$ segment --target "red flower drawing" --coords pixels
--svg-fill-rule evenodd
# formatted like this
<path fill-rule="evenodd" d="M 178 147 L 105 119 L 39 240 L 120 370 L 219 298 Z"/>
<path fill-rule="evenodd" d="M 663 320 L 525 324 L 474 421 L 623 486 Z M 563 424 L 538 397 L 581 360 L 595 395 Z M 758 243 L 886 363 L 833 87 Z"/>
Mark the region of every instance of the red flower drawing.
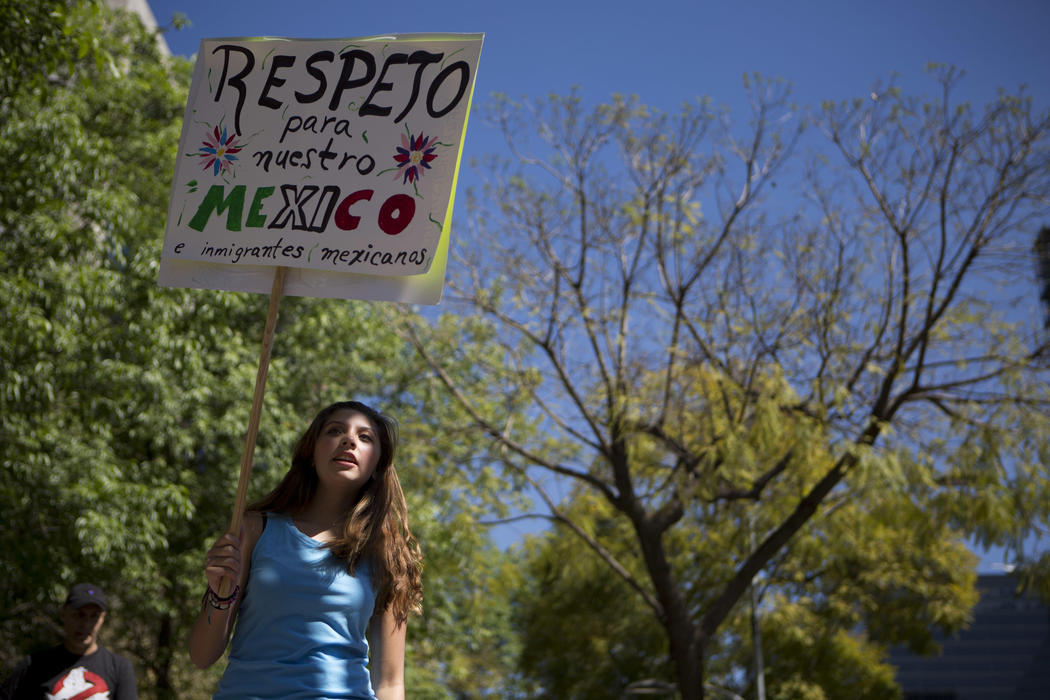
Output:
<path fill-rule="evenodd" d="M 437 144 L 432 137 L 425 137 L 421 134 L 415 137 L 410 134 L 401 136 L 402 146 L 396 148 L 397 153 L 393 156 L 398 165 L 398 172 L 403 174 L 403 184 L 413 183 L 421 178 L 425 169 L 431 169 L 430 163 L 438 157 L 434 152 Z"/>

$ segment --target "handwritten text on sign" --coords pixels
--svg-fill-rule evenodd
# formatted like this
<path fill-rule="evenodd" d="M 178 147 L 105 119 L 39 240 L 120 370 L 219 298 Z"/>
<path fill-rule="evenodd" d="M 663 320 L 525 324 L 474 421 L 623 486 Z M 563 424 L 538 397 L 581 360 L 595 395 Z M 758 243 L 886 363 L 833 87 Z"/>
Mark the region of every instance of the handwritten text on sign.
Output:
<path fill-rule="evenodd" d="M 179 154 L 163 257 L 232 265 L 274 265 L 359 274 L 403 276 L 428 272 L 447 216 L 481 43 L 480 38 L 468 37 L 377 37 L 337 40 L 206 40 L 202 43 Z"/>

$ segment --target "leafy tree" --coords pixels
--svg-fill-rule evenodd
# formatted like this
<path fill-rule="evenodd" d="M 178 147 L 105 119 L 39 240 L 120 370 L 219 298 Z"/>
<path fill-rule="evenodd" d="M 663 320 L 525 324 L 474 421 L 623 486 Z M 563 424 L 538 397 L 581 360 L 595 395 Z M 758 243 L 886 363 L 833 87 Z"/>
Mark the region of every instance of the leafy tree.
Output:
<path fill-rule="evenodd" d="M 202 593 L 202 553 L 229 522 L 267 301 L 264 296 L 157 287 L 156 273 L 190 68 L 186 61 L 159 56 L 154 38 L 134 17 L 87 3 L 29 17 L 28 36 L 61 34 L 81 60 L 38 56 L 34 70 L 50 71 L 45 80 L 26 75 L 0 104 L 0 155 L 6 167 L 0 186 L 0 438 L 0 562 L 7 573 L 0 587 L 0 664 L 3 674 L 23 652 L 55 640 L 55 613 L 68 584 L 91 579 L 108 590 L 115 606 L 105 630 L 106 643 L 134 659 L 144 698 L 200 697 L 209 694 L 221 669 L 195 670 L 184 653 L 185 637 Z M 417 535 L 427 557 L 425 615 L 409 629 L 409 692 L 414 697 L 473 697 L 501 692 L 514 651 L 502 598 L 485 596 L 497 586 L 502 557 L 471 516 L 487 505 L 471 493 L 472 480 L 490 484 L 497 476 L 476 461 L 477 436 L 446 427 L 464 421 L 461 410 L 436 396 L 413 350 L 393 333 L 394 320 L 414 313 L 409 308 L 291 297 L 282 302 L 249 498 L 262 494 L 285 472 L 293 442 L 320 405 L 350 395 L 369 400 L 403 421 L 400 467 Z M 3 62 L 22 61 L 2 45 Z M 471 343 L 465 324 L 458 341 Z"/>
<path fill-rule="evenodd" d="M 892 670 L 884 662 L 888 645 L 901 643 L 926 652 L 933 647 L 932 628 L 954 631 L 967 622 L 969 609 L 975 603 L 973 557 L 945 523 L 932 521 L 912 502 L 914 469 L 904 468 L 899 482 L 876 479 L 868 491 L 836 502 L 832 515 L 810 523 L 756 580 L 763 656 L 767 661 L 769 697 L 790 697 L 804 691 L 815 697 L 897 697 Z M 622 578 L 610 577 L 602 558 L 589 551 L 579 552 L 576 537 L 562 528 L 531 540 L 525 552 L 531 585 L 520 594 L 514 607 L 523 643 L 522 671 L 541 682 L 548 696 L 561 697 L 614 697 L 639 687 L 668 687 L 674 676 L 667 657 L 667 640 L 657 620 Z M 819 452 L 820 437 L 800 435 L 795 440 L 816 446 L 799 469 L 774 485 L 764 495 L 769 512 L 757 513 L 735 508 L 688 515 L 667 540 L 670 564 L 678 575 L 695 583 L 690 595 L 699 600 L 712 595 L 712 583 L 727 574 L 725 562 L 746 555 L 754 531 L 783 515 L 781 505 L 811 481 L 831 458 Z M 559 516 L 583 527 L 587 536 L 601 541 L 636 578 L 644 573 L 644 563 L 633 548 L 629 524 L 599 496 L 578 487 Z M 736 609 L 708 651 L 710 680 L 716 687 L 749 697 L 754 687 L 742 680 L 740 670 L 752 667 L 753 637 L 746 609 Z M 753 461 L 776 451 L 798 427 L 776 417 L 755 422 L 737 447 Z M 659 445 L 639 440 L 639 449 L 655 450 Z M 718 407 L 712 407 L 713 421 L 723 423 Z"/>
<path fill-rule="evenodd" d="M 521 672 L 536 683 L 541 697 L 602 698 L 622 697 L 625 687 L 640 680 L 669 678 L 666 638 L 656 620 L 622 578 L 609 576 L 601 559 L 588 551 L 581 552 L 573 533 L 557 529 L 542 535 L 530 536 L 520 545 L 524 584 L 514 593 L 514 617 L 522 639 Z M 630 532 L 593 494 L 581 493 L 571 508 L 571 516 L 591 535 L 611 544 L 620 559 L 631 562 L 633 572 L 640 573 L 640 563 L 629 555 Z"/>
<path fill-rule="evenodd" d="M 0 6 L 0 99 L 4 99 L 19 92 L 27 81 L 39 84 L 44 81 L 49 73 L 71 64 L 77 56 L 78 49 L 87 49 L 87 43 L 81 47 L 70 42 L 65 31 L 66 19 L 70 9 L 80 4 L 75 0 L 42 0 L 30 4 L 16 0 L 1 0 Z"/>
<path fill-rule="evenodd" d="M 0 413 L 5 523 L 3 553 L 18 575 L 5 578 L 5 600 L 16 601 L 5 613 L 3 659 L 5 667 L 19 648 L 5 633 L 54 616 L 53 601 L 74 576 L 114 579 L 121 570 L 132 580 L 143 573 L 140 556 L 164 536 L 164 521 L 152 513 L 186 514 L 190 507 L 186 491 L 168 479 L 146 477 L 118 454 L 133 440 L 159 445 L 139 421 L 144 411 L 164 411 L 156 391 L 160 374 L 152 362 L 136 365 L 143 348 L 165 340 L 122 312 L 122 300 L 146 300 L 153 290 L 140 283 L 150 269 L 141 242 L 142 213 L 166 195 L 146 163 L 170 162 L 170 145 L 184 93 L 147 45 L 130 37 L 109 47 L 117 57 L 139 57 L 127 78 L 152 86 L 149 105 L 115 98 L 117 81 L 91 61 L 43 80 L 24 80 L 24 90 L 3 103 L 0 146 L 7 168 L 0 196 L 0 260 L 4 327 L 0 334 L 0 355 L 4 369 Z M 130 21 L 103 14 L 90 4 L 63 20 L 87 33 L 128 35 Z M 125 163 L 112 145 L 125 127 L 138 136 Z M 142 398 L 133 404 L 120 406 L 129 391 Z M 81 81 L 93 83 L 99 90 L 84 90 Z"/>
<path fill-rule="evenodd" d="M 893 86 L 878 86 L 856 100 L 822 106 L 808 131 L 784 84 L 757 79 L 746 81 L 752 110 L 742 129 L 704 100 L 670 116 L 621 97 L 591 110 L 575 94 L 525 106 L 504 101 L 493 114 L 517 160 L 491 163 L 487 196 L 472 202 L 474 231 L 455 282 L 458 294 L 500 327 L 501 362 L 483 367 L 504 386 L 507 400 L 527 397 L 531 405 L 511 420 L 487 413 L 494 400 L 443 370 L 447 359 L 418 346 L 438 378 L 500 449 L 505 466 L 529 482 L 560 524 L 571 528 L 640 599 L 663 628 L 678 690 L 685 699 L 702 698 L 707 666 L 732 613 L 755 579 L 789 556 L 815 520 L 836 519 L 836 504 L 865 498 L 886 484 L 905 484 L 917 511 L 941 528 L 1005 547 L 1022 567 L 1033 563 L 1022 546 L 1027 535 L 1047 528 L 1049 511 L 1047 341 L 1036 334 L 1036 301 L 1031 276 L 1031 233 L 1047 216 L 1050 118 L 1026 97 L 1001 94 L 982 111 L 952 100 L 959 73 L 935 67 L 939 93 L 933 100 L 906 96 Z M 640 573 L 573 519 L 547 490 L 563 478 L 601 496 L 629 529 Z M 734 513 L 755 525 L 755 545 L 729 548 L 712 569 L 675 567 L 680 530 Z M 740 436 L 786 418 L 784 439 L 757 450 Z M 886 591 L 924 576 L 912 561 Z"/>

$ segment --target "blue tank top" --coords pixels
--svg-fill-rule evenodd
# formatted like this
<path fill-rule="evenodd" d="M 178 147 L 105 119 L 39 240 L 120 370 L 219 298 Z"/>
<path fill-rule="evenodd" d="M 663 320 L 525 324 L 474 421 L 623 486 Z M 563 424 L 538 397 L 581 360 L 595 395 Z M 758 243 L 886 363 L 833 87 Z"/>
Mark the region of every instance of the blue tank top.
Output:
<path fill-rule="evenodd" d="M 368 645 L 365 634 L 375 601 L 371 567 L 362 563 L 350 577 L 344 563 L 299 530 L 288 515 L 269 513 L 264 530 L 253 550 L 249 579 L 238 614 L 227 667 L 216 691 L 214 699 L 374 699 L 368 671 Z"/>

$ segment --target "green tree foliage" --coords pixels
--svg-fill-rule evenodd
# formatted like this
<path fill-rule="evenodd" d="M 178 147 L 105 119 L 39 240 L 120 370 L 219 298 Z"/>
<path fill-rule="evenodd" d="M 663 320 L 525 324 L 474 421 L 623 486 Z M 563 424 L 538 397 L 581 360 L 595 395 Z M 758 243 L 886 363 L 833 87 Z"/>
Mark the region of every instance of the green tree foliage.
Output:
<path fill-rule="evenodd" d="M 7 573 L 0 584 L 0 673 L 6 673 L 20 654 L 56 640 L 55 613 L 68 584 L 87 579 L 103 585 L 114 601 L 103 641 L 134 659 L 144 698 L 205 697 L 211 692 L 222 665 L 201 673 L 189 664 L 184 641 L 203 589 L 203 552 L 230 520 L 268 299 L 261 295 L 158 288 L 157 268 L 190 67 L 184 60 L 159 56 L 154 38 L 134 17 L 89 4 L 57 6 L 45 13 L 24 13 L 33 31 L 59 40 L 56 57 L 36 56 L 21 65 L 48 72 L 46 79 L 19 79 L 17 91 L 0 102 L 0 157 L 6 168 L 0 187 L 0 467 L 0 562 Z M 475 431 L 449 429 L 450 424 L 470 427 L 460 408 L 437 395 L 412 348 L 393 332 L 399 320 L 414 315 L 409 308 L 340 301 L 288 298 L 281 305 L 249 496 L 264 494 L 286 470 L 293 442 L 318 408 L 333 400 L 358 397 L 401 419 L 403 449 L 398 461 L 414 527 L 426 554 L 424 617 L 409 623 L 409 695 L 434 698 L 502 695 L 515 649 L 499 587 L 502 556 L 474 520 L 490 508 L 471 489 L 475 480 L 495 495 L 500 477 L 483 463 Z M 457 346 L 485 339 L 485 328 L 468 320 L 455 331 Z M 5 43 L 0 49 L 4 67 L 23 58 Z M 472 353 L 484 359 L 489 350 L 479 345 Z M 66 49 L 82 58 L 66 63 Z"/>
<path fill-rule="evenodd" d="M 492 114 L 516 159 L 487 166 L 490 190 L 472 202 L 476 235 L 456 279 L 456 292 L 497 325 L 505 354 L 488 370 L 507 398 L 530 403 L 517 417 L 488 414 L 494 398 L 442 371 L 449 359 L 417 346 L 447 389 L 493 440 L 506 467 L 531 485 L 557 522 L 573 531 L 639 598 L 663 628 L 677 690 L 689 700 L 703 696 L 705 667 L 720 681 L 721 638 L 752 583 L 798 567 L 801 579 L 864 586 L 867 598 L 852 606 L 878 637 L 887 635 L 867 608 L 927 606 L 907 634 L 928 623 L 958 624 L 959 591 L 933 600 L 922 582 L 935 570 L 938 586 L 967 588 L 966 578 L 951 573 L 963 537 L 1003 547 L 1023 570 L 1039 571 L 1024 541 L 1050 524 L 1048 357 L 1032 275 L 1031 236 L 1050 213 L 1050 116 L 1026 97 L 1001 94 L 982 110 L 953 100 L 959 72 L 934 66 L 935 98 L 908 97 L 890 84 L 807 116 L 791 103 L 784 84 L 754 78 L 745 81 L 752 112 L 738 121 L 704 100 L 667 115 L 625 98 L 589 110 L 575 94 L 526 105 L 503 102 Z M 604 499 L 632 537 L 630 557 L 577 522 L 551 487 L 565 478 Z M 886 521 L 898 507 L 918 539 L 887 571 L 871 574 Z M 696 565 L 679 566 L 681 533 L 695 530 Z M 721 556 L 702 557 L 704 537 L 725 542 Z M 817 608 L 800 610 L 823 616 L 834 601 L 828 590 Z M 852 553 L 836 550 L 834 537 L 866 546 Z M 850 516 L 869 529 L 848 530 Z"/>
<path fill-rule="evenodd" d="M 913 502 L 912 468 L 904 468 L 898 483 L 875 479 L 867 490 L 836 501 L 830 515 L 812 521 L 770 565 L 756 584 L 768 697 L 845 697 L 894 698 L 898 693 L 884 655 L 889 645 L 906 643 L 919 651 L 933 650 L 932 630 L 953 631 L 965 624 L 975 599 L 973 557 L 947 524 L 929 519 Z M 518 594 L 514 608 L 523 643 L 522 670 L 554 697 L 615 697 L 647 680 L 668 687 L 674 676 L 668 657 L 666 637 L 652 612 L 621 577 L 609 577 L 606 563 L 593 551 L 580 552 L 577 537 L 562 527 L 530 541 L 524 554 L 531 585 Z M 747 433 L 737 435 L 735 451 L 749 463 L 765 459 L 787 441 L 803 442 L 813 447 L 797 469 L 766 491 L 764 513 L 738 507 L 689 513 L 667 540 L 670 563 L 677 575 L 692 583 L 691 603 L 702 607 L 717 591 L 717 581 L 731 573 L 727 563 L 747 554 L 753 534 L 783 516 L 783 506 L 833 460 L 819 448 L 825 441 L 774 415 L 755 421 Z M 598 495 L 578 487 L 560 516 L 580 526 L 636 578 L 644 576 L 644 564 L 633 545 L 629 524 Z M 753 639 L 746 606 L 736 608 L 708 650 L 710 684 L 746 696 L 753 696 L 753 675 L 741 683 L 739 670 L 753 668 Z M 654 489 L 659 484 L 658 443 L 639 439 L 635 463 L 651 465 L 636 476 L 638 483 L 653 478 Z M 714 406 L 704 420 L 725 426 L 727 416 Z"/>
<path fill-rule="evenodd" d="M 1 0 L 0 5 L 0 59 L 0 101 L 18 93 L 26 82 L 42 83 L 52 71 L 72 65 L 81 47 L 68 40 L 66 19 L 70 9 L 80 4 L 75 0 L 44 0 L 28 3 L 17 0 Z"/>
<path fill-rule="evenodd" d="M 527 538 L 520 547 L 525 583 L 514 593 L 514 617 L 522 638 L 521 672 L 539 687 L 539 696 L 592 699 L 621 697 L 626 686 L 643 679 L 666 679 L 671 675 L 667 655 L 667 642 L 658 622 L 621 577 L 609 576 L 604 562 L 590 551 L 581 552 L 574 534 L 557 528 L 544 535 Z M 609 508 L 590 494 L 582 493 L 570 507 L 571 515 L 591 535 L 611 544 L 620 560 L 632 562 L 636 574 L 642 573 L 639 564 L 630 554 L 631 536 L 624 523 L 610 513 Z"/>
<path fill-rule="evenodd" d="M 5 577 L 5 600 L 14 601 L 3 624 L 5 668 L 19 648 L 6 633 L 21 634 L 21 623 L 53 618 L 55 599 L 70 580 L 81 577 L 141 584 L 144 597 L 154 599 L 163 580 L 148 564 L 146 553 L 164 546 L 168 519 L 189 517 L 193 509 L 187 488 L 171 475 L 148 467 L 166 453 L 186 453 L 177 412 L 172 412 L 179 384 L 166 386 L 162 359 L 179 369 L 182 338 L 155 329 L 168 309 L 149 310 L 156 244 L 149 248 L 148 237 L 156 237 L 167 186 L 149 167 L 170 162 L 184 93 L 177 74 L 164 68 L 149 37 L 126 18 L 101 14 L 90 4 L 66 17 L 62 28 L 125 37 L 108 47 L 110 60 L 126 60 L 134 97 L 143 97 L 142 85 L 150 85 L 148 103 L 122 99 L 115 74 L 90 60 L 42 81 L 25 80 L 26 89 L 4 102 L 0 149 L 7 167 L 0 197 L 0 294 L 4 320 L 0 350 L 4 370 L 0 412 L 5 525 L 1 551 L 18 576 Z M 161 416 L 166 427 L 162 432 L 150 428 Z M 167 351 L 150 358 L 156 346 Z M 128 302 L 140 308 L 128 314 Z"/>
<path fill-rule="evenodd" d="M 401 315 L 388 324 L 403 336 L 398 342 L 405 353 L 404 375 L 394 381 L 394 387 L 401 386 L 399 415 L 411 416 L 402 437 L 411 452 L 400 459 L 414 467 L 402 478 L 414 520 L 427 528 L 418 534 L 425 552 L 425 614 L 409 631 L 410 645 L 407 671 L 410 697 L 471 699 L 489 697 L 512 698 L 527 697 L 528 681 L 516 672 L 519 647 L 511 622 L 511 593 L 522 585 L 520 573 L 493 544 L 483 523 L 492 517 L 506 516 L 512 507 L 523 505 L 497 467 L 498 459 L 463 409 L 432 382 L 406 337 L 423 344 L 439 356 L 449 358 L 448 372 L 474 387 L 481 380 L 476 367 L 498 362 L 501 353 L 490 325 L 475 318 L 442 315 L 430 326 L 411 316 Z M 492 401 L 484 401 L 487 412 L 504 416 L 521 406 L 519 401 L 504 402 L 499 392 L 492 392 Z"/>

